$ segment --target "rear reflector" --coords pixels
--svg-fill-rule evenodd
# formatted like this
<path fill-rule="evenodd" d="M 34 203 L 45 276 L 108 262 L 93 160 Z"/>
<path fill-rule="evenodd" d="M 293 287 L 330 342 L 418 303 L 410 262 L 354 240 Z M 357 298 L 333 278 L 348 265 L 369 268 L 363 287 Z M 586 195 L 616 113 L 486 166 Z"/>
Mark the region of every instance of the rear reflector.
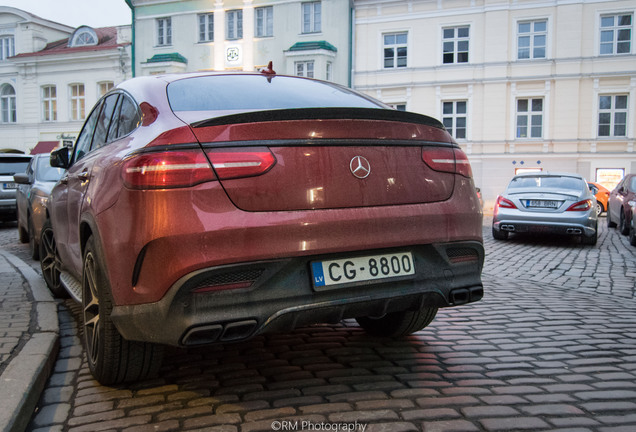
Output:
<path fill-rule="evenodd" d="M 422 159 L 430 168 L 437 171 L 453 173 L 459 174 L 465 177 L 472 178 L 472 170 L 468 159 L 466 155 L 461 149 L 455 148 L 432 148 L 424 147 L 422 153 Z"/>
<path fill-rule="evenodd" d="M 219 179 L 223 180 L 230 179 L 257 176 L 263 174 L 272 168 L 276 162 L 275 158 L 268 148 L 264 147 L 256 148 L 218 149 L 208 149 L 206 152 Z"/>
<path fill-rule="evenodd" d="M 122 172 L 123 179 L 127 187 L 137 189 L 156 189 L 186 187 L 193 186 L 205 182 L 215 180 L 215 176 L 205 155 L 201 150 L 183 150 L 181 151 L 171 151 L 143 154 L 135 156 L 125 161 Z"/>

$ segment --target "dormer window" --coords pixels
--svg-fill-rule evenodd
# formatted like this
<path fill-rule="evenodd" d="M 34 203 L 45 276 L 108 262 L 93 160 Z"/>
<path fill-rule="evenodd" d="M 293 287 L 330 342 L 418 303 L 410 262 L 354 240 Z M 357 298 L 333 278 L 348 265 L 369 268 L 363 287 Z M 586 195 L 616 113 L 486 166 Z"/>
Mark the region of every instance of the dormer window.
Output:
<path fill-rule="evenodd" d="M 87 26 L 82 26 L 75 30 L 72 36 L 69 40 L 68 46 L 71 47 L 89 46 L 93 46 L 98 44 L 98 38 L 95 30 Z"/>

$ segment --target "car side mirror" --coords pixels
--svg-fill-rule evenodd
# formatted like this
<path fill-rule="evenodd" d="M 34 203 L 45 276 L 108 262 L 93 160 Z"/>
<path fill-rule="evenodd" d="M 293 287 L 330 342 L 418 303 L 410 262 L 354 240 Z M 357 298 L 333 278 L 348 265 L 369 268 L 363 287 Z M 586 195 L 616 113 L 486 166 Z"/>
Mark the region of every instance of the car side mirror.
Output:
<path fill-rule="evenodd" d="M 13 176 L 15 183 L 22 184 L 31 184 L 29 177 L 26 173 L 21 173 L 17 174 L 14 174 Z"/>
<path fill-rule="evenodd" d="M 67 147 L 63 147 L 58 149 L 51 152 L 50 159 L 50 165 L 53 167 L 68 169 L 70 165 L 70 155 L 71 149 Z"/>

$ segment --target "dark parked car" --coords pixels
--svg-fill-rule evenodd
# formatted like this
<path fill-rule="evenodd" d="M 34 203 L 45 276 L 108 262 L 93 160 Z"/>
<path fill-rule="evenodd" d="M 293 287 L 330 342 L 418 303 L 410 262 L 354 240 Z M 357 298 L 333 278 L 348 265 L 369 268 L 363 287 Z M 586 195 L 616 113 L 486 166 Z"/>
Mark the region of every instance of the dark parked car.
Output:
<path fill-rule="evenodd" d="M 497 198 L 495 206 L 491 233 L 496 240 L 506 240 L 511 233 L 534 233 L 579 236 L 583 244 L 594 245 L 598 242 L 596 200 L 589 188 L 587 182 L 580 175 L 567 173 L 545 173 L 527 173 L 514 176 L 504 193 Z"/>
<path fill-rule="evenodd" d="M 46 204 L 52 188 L 61 177 L 63 173 L 63 169 L 51 167 L 49 154 L 38 154 L 33 157 L 26 168 L 26 173 L 14 174 L 14 179 L 17 186 L 16 200 L 17 204 L 19 237 L 21 242 L 29 242 L 30 250 L 33 259 L 39 259 L 39 240 L 42 227 L 47 218 L 46 211 Z"/>
<path fill-rule="evenodd" d="M 440 122 L 425 116 L 393 110 L 379 102 L 333 83 L 271 74 L 201 74 L 141 77 L 122 83 L 95 104 L 72 150 L 53 151 L 51 164 L 68 170 L 65 178 L 52 189 L 49 218 L 42 233 L 41 260 L 44 276 L 52 291 L 61 296 L 66 289 L 83 307 L 84 342 L 91 373 L 104 384 L 145 378 L 158 371 L 163 345 L 191 346 L 244 340 L 266 331 L 286 331 L 308 324 L 354 318 L 372 335 L 397 337 L 419 331 L 432 321 L 438 309 L 479 300 L 483 294 L 481 273 L 483 263 L 482 220 L 468 159 Z"/>
<path fill-rule="evenodd" d="M 608 227 L 616 227 L 618 223 L 618 229 L 622 235 L 627 235 L 629 232 L 630 222 L 632 218 L 631 202 L 636 201 L 636 174 L 628 174 L 623 178 L 615 188 L 611 191 L 608 204 L 607 219 Z"/>
<path fill-rule="evenodd" d="M 0 221 L 11 221 L 16 220 L 16 192 L 17 186 L 13 178 L 14 174 L 25 172 L 28 164 L 31 159 L 30 155 L 7 153 L 0 153 Z"/>

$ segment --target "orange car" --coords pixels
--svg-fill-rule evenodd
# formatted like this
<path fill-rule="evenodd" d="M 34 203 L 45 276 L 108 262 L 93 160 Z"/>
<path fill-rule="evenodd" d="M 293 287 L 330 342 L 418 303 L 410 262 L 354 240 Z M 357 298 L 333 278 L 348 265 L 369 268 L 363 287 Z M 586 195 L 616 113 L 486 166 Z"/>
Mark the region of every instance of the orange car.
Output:
<path fill-rule="evenodd" d="M 593 194 L 594 194 L 597 201 L 597 215 L 599 215 L 607 210 L 607 208 L 610 192 L 607 188 L 598 183 L 588 182 L 588 185 Z"/>

